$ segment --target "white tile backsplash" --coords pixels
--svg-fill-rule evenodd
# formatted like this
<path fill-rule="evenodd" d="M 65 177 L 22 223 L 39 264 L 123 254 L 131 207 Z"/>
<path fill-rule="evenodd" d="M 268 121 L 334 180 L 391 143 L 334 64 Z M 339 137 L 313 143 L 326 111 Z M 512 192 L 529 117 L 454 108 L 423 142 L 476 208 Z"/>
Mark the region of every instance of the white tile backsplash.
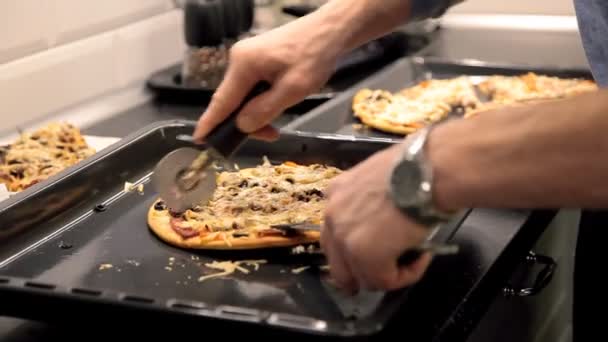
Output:
<path fill-rule="evenodd" d="M 0 65 L 0 132 L 4 133 L 17 127 L 44 119 L 51 114 L 58 115 L 75 106 L 99 98 L 105 94 L 115 93 L 127 86 L 133 86 L 140 82 L 143 89 L 143 82 L 152 72 L 179 62 L 184 50 L 182 27 L 182 11 L 167 5 L 166 11 L 115 29 L 109 30 L 74 41 L 56 46 L 39 49 L 22 57 Z M 33 42 L 46 40 L 40 37 L 29 39 Z M 4 45 L 0 41 L 0 53 Z"/>
<path fill-rule="evenodd" d="M 47 16 L 49 3 L 44 0 L 0 0 L 0 63 L 19 58 L 27 55 L 47 48 L 47 36 L 49 32 L 49 25 Z"/>
<path fill-rule="evenodd" d="M 53 0 L 51 8 L 53 25 L 56 30 L 55 38 L 53 43 L 60 44 L 89 36 L 93 34 L 112 29 L 161 13 L 167 10 L 173 1 L 167 0 L 107 0 L 101 1 L 81 0 Z"/>
<path fill-rule="evenodd" d="M 185 47 L 182 31 L 182 12 L 178 9 L 164 15 L 155 17 L 140 23 L 126 27 L 118 31 L 116 35 L 115 48 L 118 54 L 117 73 L 119 86 L 123 87 L 133 83 L 141 81 L 148 77 L 154 71 L 178 62 L 182 57 Z"/>
<path fill-rule="evenodd" d="M 115 84 L 113 42 L 113 34 L 105 34 L 67 45 L 9 63 L 0 66 L 0 97 L 2 122 L 0 124 L 0 130 L 10 129 L 42 117 L 47 114 L 77 103 L 91 97 L 111 90 Z"/>

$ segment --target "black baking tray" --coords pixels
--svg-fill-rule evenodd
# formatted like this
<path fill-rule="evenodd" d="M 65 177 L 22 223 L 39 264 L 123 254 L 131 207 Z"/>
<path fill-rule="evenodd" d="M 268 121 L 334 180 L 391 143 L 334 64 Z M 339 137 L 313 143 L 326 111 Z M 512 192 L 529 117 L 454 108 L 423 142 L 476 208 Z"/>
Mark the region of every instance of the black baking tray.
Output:
<path fill-rule="evenodd" d="M 428 44 L 429 38 L 425 36 L 411 35 L 400 31 L 396 31 L 369 42 L 354 50 L 340 59 L 333 74 L 320 90 L 308 95 L 301 101 L 289 109 L 292 111 L 305 112 L 326 101 L 333 98 L 353 85 L 368 77 L 388 64 L 405 55 L 415 53 Z M 146 85 L 155 95 L 160 100 L 175 103 L 208 103 L 216 88 L 210 88 L 188 85 L 182 82 L 181 62 L 153 73 L 147 81 Z"/>
<path fill-rule="evenodd" d="M 108 326 L 117 321 L 130 320 L 130 314 L 151 318 L 191 320 L 208 331 L 227 323 L 236 328 L 238 324 L 299 334 L 311 334 L 333 337 L 354 337 L 369 336 L 381 331 L 406 305 L 410 288 L 388 293 L 364 293 L 354 298 L 342 295 L 328 284 L 323 272 L 314 267 L 297 275 L 291 269 L 310 263 L 307 255 L 294 257 L 288 248 L 234 252 L 189 251 L 170 246 L 154 236 L 146 225 L 146 212 L 157 195 L 149 181 L 154 165 L 167 153 L 176 148 L 189 145 L 176 138 L 179 134 L 191 134 L 196 122 L 179 120 L 162 122 L 143 128 L 77 165 L 0 203 L 0 314 L 35 319 L 62 321 L 102 319 Z M 346 169 L 391 143 L 362 139 L 344 139 L 331 135 L 286 133 L 276 142 L 247 141 L 235 158 L 240 167 L 258 165 L 265 155 L 274 163 L 289 160 L 301 163 L 325 163 Z M 199 276 L 213 272 L 202 265 L 213 260 L 236 260 L 240 259 L 266 259 L 269 263 L 250 273 L 198 282 Z M 467 216 L 467 211 L 440 230 L 434 240 L 449 241 Z M 126 181 L 145 185 L 143 194 L 122 191 Z"/>
<path fill-rule="evenodd" d="M 381 71 L 351 87 L 337 96 L 294 120 L 283 128 L 287 131 L 304 131 L 311 132 L 332 133 L 349 136 L 373 138 L 390 141 L 398 141 L 403 139 L 403 135 L 388 133 L 364 126 L 358 118 L 354 117 L 352 110 L 352 99 L 355 93 L 362 88 L 383 89 L 391 91 L 397 91 L 405 87 L 411 86 L 425 79 L 444 79 L 464 75 L 475 77 L 474 82 L 481 81 L 485 76 L 494 75 L 517 75 L 530 72 L 554 76 L 592 79 L 591 71 L 586 69 L 548 67 L 529 65 L 518 65 L 491 63 L 474 60 L 452 60 L 436 57 L 425 57 L 418 56 L 402 58 L 390 64 Z M 454 110 L 449 117 L 462 117 L 462 111 Z"/>

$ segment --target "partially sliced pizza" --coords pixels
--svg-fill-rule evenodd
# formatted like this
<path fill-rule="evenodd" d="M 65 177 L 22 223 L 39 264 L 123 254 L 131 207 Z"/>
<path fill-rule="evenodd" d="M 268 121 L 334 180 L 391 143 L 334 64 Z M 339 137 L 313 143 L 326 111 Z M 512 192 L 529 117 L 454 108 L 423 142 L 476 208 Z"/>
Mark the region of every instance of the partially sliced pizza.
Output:
<path fill-rule="evenodd" d="M 198 249 L 253 249 L 296 245 L 319 241 L 319 232 L 313 231 L 287 235 L 283 230 L 271 228 L 272 225 L 305 222 L 321 224 L 326 201 L 325 192 L 331 180 L 342 172 L 337 168 L 318 164 L 302 165 L 291 162 L 274 165 L 267 160 L 259 166 L 234 171 L 224 171 L 217 175 L 217 187 L 211 199 L 181 213 L 170 212 L 161 199 L 157 199 L 149 209 L 148 222 L 152 231 L 163 240 L 178 247 Z"/>

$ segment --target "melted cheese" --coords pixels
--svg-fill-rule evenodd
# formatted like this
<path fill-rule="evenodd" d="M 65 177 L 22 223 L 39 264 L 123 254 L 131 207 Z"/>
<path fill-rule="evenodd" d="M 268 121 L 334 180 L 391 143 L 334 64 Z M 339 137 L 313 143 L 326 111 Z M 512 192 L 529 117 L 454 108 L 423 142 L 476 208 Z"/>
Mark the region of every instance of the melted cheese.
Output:
<path fill-rule="evenodd" d="M 22 133 L 18 139 L 8 146 L 0 147 L 0 182 L 4 183 L 10 191 L 16 192 L 21 191 L 71 166 L 95 153 L 93 149 L 88 146 L 77 128 L 72 125 L 64 123 L 52 123 L 32 133 Z"/>
<path fill-rule="evenodd" d="M 183 222 L 179 222 L 180 227 L 195 229 L 200 232 L 201 239 L 210 240 L 218 237 L 216 233 L 220 233 L 219 237 L 230 247 L 232 238 L 255 238 L 263 234 L 282 233 L 278 231 L 269 230 L 271 225 L 278 224 L 306 222 L 320 223 L 325 205 L 325 190 L 333 178 L 342 172 L 337 168 L 320 165 L 299 165 L 289 162 L 279 165 L 272 165 L 266 158 L 262 165 L 230 172 L 222 172 L 217 175 L 217 189 L 210 200 L 182 213 Z"/>
<path fill-rule="evenodd" d="M 531 73 L 528 73 L 523 75 L 511 76 L 494 75 L 489 77 L 479 85 L 480 89 L 487 95 L 491 96 L 494 101 L 503 102 L 524 101 L 561 98 L 586 92 L 597 90 L 596 84 L 592 81 L 570 78 L 562 78 Z"/>

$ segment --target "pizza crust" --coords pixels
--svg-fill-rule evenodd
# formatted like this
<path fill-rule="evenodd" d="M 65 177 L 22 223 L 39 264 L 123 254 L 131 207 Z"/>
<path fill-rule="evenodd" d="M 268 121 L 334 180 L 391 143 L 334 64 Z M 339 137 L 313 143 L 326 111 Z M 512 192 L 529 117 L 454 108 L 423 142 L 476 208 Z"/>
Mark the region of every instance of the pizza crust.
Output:
<path fill-rule="evenodd" d="M 154 205 L 161 199 L 157 199 L 148 211 L 147 219 L 149 227 L 156 236 L 165 242 L 176 247 L 192 249 L 231 250 L 256 249 L 279 247 L 287 247 L 302 244 L 319 242 L 320 236 L 319 232 L 312 231 L 303 233 L 300 235 L 287 237 L 275 236 L 256 237 L 256 238 L 249 237 L 229 238 L 230 245 L 225 240 L 213 238 L 211 239 L 199 236 L 195 236 L 187 239 L 183 238 L 171 228 L 170 221 L 171 217 L 167 211 L 158 211 L 154 209 Z"/>
<path fill-rule="evenodd" d="M 300 165 L 289 161 L 274 166 L 264 157 L 264 163 L 258 166 L 231 171 L 219 172 L 216 176 L 217 187 L 209 201 L 197 205 L 181 213 L 171 213 L 159 197 L 149 208 L 147 219 L 150 229 L 164 241 L 181 248 L 210 249 L 250 249 L 291 246 L 306 243 L 319 242 L 320 231 L 307 231 L 286 235 L 280 230 L 271 228 L 272 225 L 306 222 L 321 224 L 326 200 L 324 192 L 332 178 L 340 174 L 341 170 L 337 168 L 318 164 Z"/>
<path fill-rule="evenodd" d="M 449 113 L 459 108 L 463 109 L 464 118 L 475 117 L 481 113 L 513 106 L 557 100 L 597 90 L 597 85 L 590 80 L 571 78 L 562 78 L 531 73 L 512 76 L 495 75 L 489 76 L 476 86 L 468 75 L 445 79 L 433 79 L 425 80 L 394 93 L 381 89 L 361 89 L 353 97 L 352 105 L 353 115 L 365 125 L 389 133 L 404 135 L 410 134 L 425 126 L 435 123 L 447 117 Z M 490 100 L 481 101 L 484 95 Z M 479 98 L 477 91 L 483 96 Z"/>

